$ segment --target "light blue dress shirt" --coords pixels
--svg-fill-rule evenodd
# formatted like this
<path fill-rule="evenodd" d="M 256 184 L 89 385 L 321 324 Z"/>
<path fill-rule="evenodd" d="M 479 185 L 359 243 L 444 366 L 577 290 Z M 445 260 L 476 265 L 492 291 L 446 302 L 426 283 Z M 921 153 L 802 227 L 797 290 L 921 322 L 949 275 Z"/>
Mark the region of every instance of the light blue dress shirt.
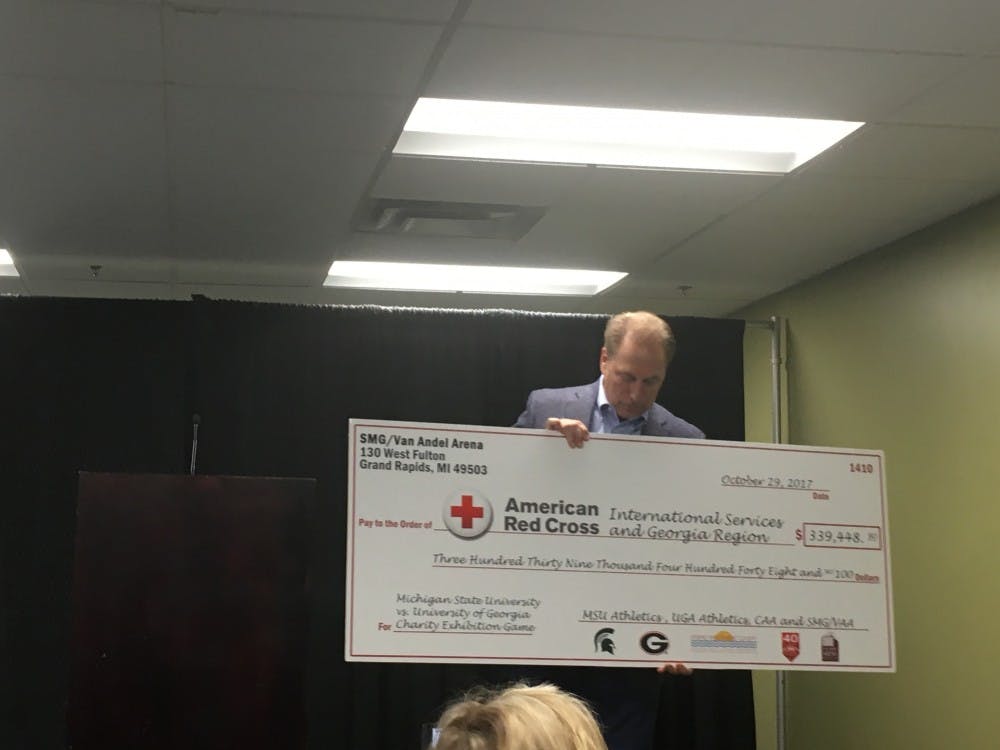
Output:
<path fill-rule="evenodd" d="M 591 418 L 590 431 L 594 433 L 636 435 L 640 434 L 648 418 L 649 410 L 634 418 L 624 421 L 620 420 L 614 408 L 607 399 L 603 385 L 603 374 L 599 380 L 598 397 Z"/>

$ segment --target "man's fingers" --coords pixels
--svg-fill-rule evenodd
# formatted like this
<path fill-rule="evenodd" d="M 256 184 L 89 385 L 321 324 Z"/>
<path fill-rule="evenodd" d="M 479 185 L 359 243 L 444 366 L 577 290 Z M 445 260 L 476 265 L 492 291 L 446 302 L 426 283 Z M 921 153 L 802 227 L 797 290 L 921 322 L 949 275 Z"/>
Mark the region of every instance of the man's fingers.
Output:
<path fill-rule="evenodd" d="M 659 666 L 656 670 L 660 673 L 665 673 L 673 675 L 688 676 L 692 674 L 694 670 L 682 663 L 666 663 Z"/>
<path fill-rule="evenodd" d="M 585 441 L 589 439 L 589 431 L 585 425 L 578 420 L 558 418 L 548 418 L 546 422 L 546 429 L 560 432 L 565 438 L 567 443 L 570 447 L 577 448 L 582 447 Z"/>

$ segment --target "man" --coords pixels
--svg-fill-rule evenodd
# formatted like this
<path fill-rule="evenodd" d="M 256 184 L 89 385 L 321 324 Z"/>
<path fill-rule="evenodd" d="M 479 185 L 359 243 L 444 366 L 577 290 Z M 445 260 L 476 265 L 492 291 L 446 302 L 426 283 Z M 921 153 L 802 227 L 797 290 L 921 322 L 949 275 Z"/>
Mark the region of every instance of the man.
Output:
<path fill-rule="evenodd" d="M 663 320 L 650 312 L 625 312 L 612 317 L 606 325 L 604 343 L 600 356 L 600 379 L 592 384 L 570 388 L 537 390 L 530 393 L 526 408 L 517 421 L 516 427 L 546 428 L 561 432 L 571 447 L 578 448 L 588 439 L 591 431 L 622 434 L 643 434 L 668 437 L 705 438 L 704 432 L 673 415 L 655 402 L 676 347 L 672 332 Z"/>
<path fill-rule="evenodd" d="M 591 433 L 639 434 L 666 437 L 705 438 L 702 431 L 655 403 L 676 348 L 672 331 L 662 319 L 651 312 L 622 312 L 607 321 L 599 362 L 601 375 L 596 382 L 583 386 L 532 391 L 515 427 L 544 428 L 560 432 L 571 448 L 582 448 Z M 682 664 L 665 664 L 658 669 L 521 667 L 521 674 L 534 680 L 547 679 L 584 698 L 594 706 L 602 722 L 609 750 L 651 750 L 659 697 L 659 677 L 655 671 L 686 675 L 692 672 Z"/>

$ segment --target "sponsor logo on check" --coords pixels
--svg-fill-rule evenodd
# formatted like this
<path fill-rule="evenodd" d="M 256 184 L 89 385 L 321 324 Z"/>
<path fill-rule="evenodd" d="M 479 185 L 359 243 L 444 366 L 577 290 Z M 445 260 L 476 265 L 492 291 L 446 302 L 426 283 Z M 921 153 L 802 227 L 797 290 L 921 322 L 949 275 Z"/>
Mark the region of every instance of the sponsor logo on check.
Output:
<path fill-rule="evenodd" d="M 781 632 L 781 639 L 782 653 L 789 661 L 793 661 L 800 653 L 800 634 L 797 632 Z"/>
<path fill-rule="evenodd" d="M 669 640 L 666 635 L 658 631 L 650 631 L 640 636 L 640 646 L 643 651 L 652 654 L 661 654 L 666 652 L 669 648 Z"/>
<path fill-rule="evenodd" d="M 599 652 L 608 653 L 613 655 L 615 652 L 615 644 L 612 637 L 615 632 L 613 628 L 606 627 L 598 630 L 595 634 L 593 640 L 594 642 L 595 652 Z"/>
<path fill-rule="evenodd" d="M 690 639 L 691 648 L 696 652 L 737 652 L 744 651 L 749 654 L 756 653 L 757 649 L 757 637 L 750 635 L 737 635 L 725 630 L 721 630 L 712 635 L 693 635 Z"/>
<path fill-rule="evenodd" d="M 839 642 L 832 633 L 826 633 L 821 638 L 821 657 L 823 662 L 840 662 Z"/>
<path fill-rule="evenodd" d="M 491 525 L 493 517 L 493 510 L 490 501 L 482 494 L 473 490 L 463 490 L 455 493 L 445 500 L 443 508 L 443 520 L 446 527 L 453 535 L 465 539 L 474 539 L 480 537 L 488 531 Z"/>

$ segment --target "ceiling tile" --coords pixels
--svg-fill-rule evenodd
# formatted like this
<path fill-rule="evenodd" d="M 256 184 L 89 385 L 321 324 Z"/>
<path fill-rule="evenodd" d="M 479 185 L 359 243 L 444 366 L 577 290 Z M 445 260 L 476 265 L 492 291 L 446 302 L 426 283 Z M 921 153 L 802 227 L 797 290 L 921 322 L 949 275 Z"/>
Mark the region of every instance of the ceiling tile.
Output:
<path fill-rule="evenodd" d="M 286 15 L 301 14 L 400 20 L 412 20 L 446 22 L 454 11 L 457 0 L 421 0 L 417 2 L 410 0 L 198 0 L 198 7 L 236 10 L 264 11 Z"/>
<path fill-rule="evenodd" d="M 331 255 L 335 240 L 347 231 L 348 222 L 381 156 L 377 150 L 367 152 L 343 150 L 334 134 L 339 122 L 329 102 L 304 98 L 288 109 L 257 116 L 268 103 L 267 97 L 230 100 L 237 105 L 218 109 L 205 99 L 203 91 L 178 89 L 171 96 L 171 174 L 176 196 L 177 256 L 215 261 L 238 259 L 266 262 L 311 263 Z"/>
<path fill-rule="evenodd" d="M 891 122 L 936 125 L 977 126 L 1000 128 L 1000 97 L 992 93 L 996 91 L 1000 80 L 1000 58 L 976 59 L 943 81 L 925 91 L 891 113 L 886 119 Z"/>
<path fill-rule="evenodd" d="M 721 52 L 721 48 L 700 44 L 672 44 L 655 40 L 557 34 L 541 32 L 472 27 L 460 28 L 453 38 L 425 92 L 427 96 L 596 105 L 670 108 L 682 106 L 691 87 L 688 83 Z"/>
<path fill-rule="evenodd" d="M 412 97 L 441 31 L 440 26 L 263 15 L 191 13 L 175 10 L 167 15 L 167 65 L 170 78 L 176 82 L 200 85 L 255 87 Z"/>
<path fill-rule="evenodd" d="M 457 0 L 421 0 L 417 4 L 411 0 L 198 0 L 198 8 L 219 8 L 224 10 L 278 13 L 285 15 L 334 16 L 345 18 L 368 18 L 388 20 L 446 22 L 454 11 Z"/>
<path fill-rule="evenodd" d="M 668 41 L 607 36 L 587 36 L 492 28 L 472 27 L 458 30 L 428 86 L 427 96 L 670 109 L 695 111 L 868 120 L 882 116 L 960 67 L 958 58 L 849 51 Z"/>
<path fill-rule="evenodd" d="M 704 99 L 703 108 L 725 105 L 726 111 L 751 114 L 809 117 L 866 121 L 883 117 L 912 96 L 954 72 L 962 63 L 957 58 L 871 52 L 755 46 L 732 46 L 719 53 L 695 83 Z"/>
<path fill-rule="evenodd" d="M 787 178 L 748 207 L 748 211 L 769 211 L 774 217 L 831 215 L 840 217 L 877 216 L 888 222 L 910 221 L 916 225 L 940 219 L 989 198 L 1000 190 L 1000 180 L 981 182 L 824 176 L 806 173 Z"/>
<path fill-rule="evenodd" d="M 839 0 L 835 3 L 806 3 L 795 0 L 755 0 L 753 19 L 732 38 L 795 45 L 808 45 L 885 50 L 980 54 L 1000 52 L 1000 5 L 993 0 L 951 0 L 944 2 L 933 0 Z"/>
<path fill-rule="evenodd" d="M 1000 39 L 995 32 L 1000 25 L 1000 6 L 993 0 L 958 0 L 949 3 L 906 0 L 845 0 L 835 3 L 805 3 L 794 0 L 756 0 L 752 3 L 735 3 L 730 0 L 620 0 L 614 4 L 601 0 L 548 0 L 544 4 L 528 0 L 510 0 L 500 3 L 489 0 L 474 0 L 465 17 L 466 23 L 563 32 L 582 32 L 596 34 L 625 34 L 649 37 L 711 41 L 737 41 L 796 47 L 822 47 L 858 50 L 908 51 L 947 54 L 994 54 L 1000 51 Z"/>
<path fill-rule="evenodd" d="M 771 175 L 700 174 L 646 170 L 576 168 L 542 165 L 526 165 L 408 159 L 405 190 L 393 190 L 392 197 L 481 201 L 550 206 L 546 214 L 529 233 L 518 242 L 392 236 L 356 235 L 347 251 L 351 257 L 390 260 L 422 259 L 443 262 L 495 263 L 547 267 L 584 267 L 628 270 L 645 263 L 708 223 L 731 211 L 781 178 Z M 405 179 L 397 173 L 395 185 L 402 185 Z M 376 195 L 386 194 L 380 181 Z"/>
<path fill-rule="evenodd" d="M 711 41 L 737 41 L 786 46 L 941 53 L 987 54 L 1000 52 L 1000 39 L 995 32 L 1000 25 L 1000 6 L 993 0 L 957 0 L 949 2 L 902 0 L 842 0 L 836 3 L 805 3 L 798 0 L 756 0 L 751 3 L 735 3 L 730 0 L 672 0 L 668 2 L 650 2 L 646 0 L 621 0 L 612 4 L 602 0 L 548 0 L 544 4 L 529 0 L 474 0 L 464 20 L 468 23 L 565 32 L 579 32 Z"/>
<path fill-rule="evenodd" d="M 162 81 L 160 13 L 158 5 L 114 5 L 52 0 L 5 0 L 0 6 L 0 74 L 7 74 L 140 81 Z"/>
<path fill-rule="evenodd" d="M 587 168 L 582 166 L 526 164 L 394 156 L 387 163 L 372 192 L 374 196 L 418 200 L 489 203 L 530 206 L 548 206 L 555 202 L 586 175 Z"/>
<path fill-rule="evenodd" d="M 310 147 L 318 155 L 335 151 L 379 152 L 389 145 L 408 113 L 410 100 L 383 96 L 355 96 L 279 90 L 172 86 L 169 95 L 171 123 L 182 130 L 183 136 L 197 138 L 200 131 L 211 131 L 214 138 L 228 138 L 226 150 L 241 151 L 246 160 L 269 162 L 290 149 L 301 151 Z"/>
<path fill-rule="evenodd" d="M 621 34 L 673 38 L 727 38 L 747 23 L 754 13 L 753 3 L 735 4 L 730 0 L 672 0 L 668 2 L 651 2 L 647 0 L 621 0 L 611 3 L 606 0 L 506 0 L 500 3 L 493 0 L 474 0 L 464 18 L 467 24 L 482 24 L 564 32 L 581 32 L 605 34 Z"/>
<path fill-rule="evenodd" d="M 990 129 L 872 124 L 861 129 L 848 141 L 818 156 L 803 168 L 806 174 L 863 177 L 909 178 L 952 181 L 991 181 L 1000 179 L 1000 129 Z"/>
<path fill-rule="evenodd" d="M 752 197 L 774 184 L 778 177 L 770 175 L 703 174 L 645 170 L 599 169 L 553 206 L 538 224 L 517 245 L 513 252 L 514 257 L 551 259 L 553 265 L 572 265 L 613 270 L 635 270 L 662 254 L 669 248 L 708 224 L 733 211 Z"/>
<path fill-rule="evenodd" d="M 705 285 L 723 285 L 736 293 L 743 291 L 749 296 L 763 296 L 814 275 L 919 228 L 903 221 L 888 221 L 878 216 L 850 217 L 849 222 L 841 215 L 786 215 L 778 217 L 769 212 L 746 210 L 717 223 L 678 247 L 642 273 L 654 279 L 659 278 L 683 281 L 697 289 Z"/>
<path fill-rule="evenodd" d="M 164 147 L 162 87 L 144 84 L 112 84 L 0 78 L 0 98 L 4 113 L 0 128 L 0 227 L 19 253 L 119 255 L 163 254 L 166 249 L 166 172 Z"/>

